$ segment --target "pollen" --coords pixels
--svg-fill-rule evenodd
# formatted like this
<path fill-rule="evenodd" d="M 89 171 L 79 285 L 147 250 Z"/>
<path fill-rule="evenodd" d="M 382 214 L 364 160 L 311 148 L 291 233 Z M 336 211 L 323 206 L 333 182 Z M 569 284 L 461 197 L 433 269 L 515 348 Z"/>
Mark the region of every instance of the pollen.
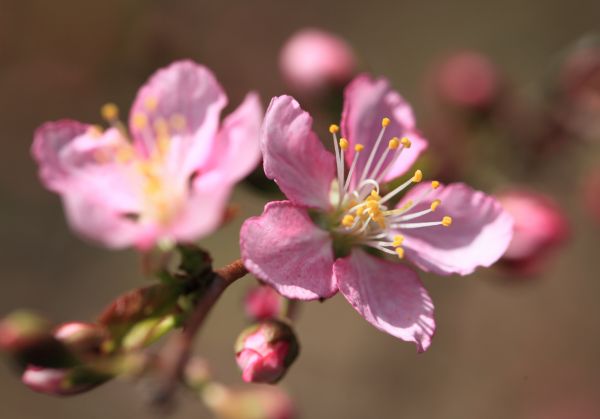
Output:
<path fill-rule="evenodd" d="M 402 245 L 404 241 L 404 236 L 400 235 L 396 235 L 395 237 L 394 235 L 394 241 L 393 239 L 392 246 L 394 247 L 398 247 Z"/>
<path fill-rule="evenodd" d="M 452 223 L 452 218 L 449 216 L 444 216 L 441 223 L 445 227 L 449 227 Z"/>
<path fill-rule="evenodd" d="M 355 152 L 357 152 L 357 153 L 363 150 L 364 149 L 364 145 L 360 144 L 356 144 L 354 148 Z"/>
<path fill-rule="evenodd" d="M 117 106 L 113 103 L 108 103 L 104 105 L 103 105 L 101 109 L 101 114 L 104 119 L 110 122 L 115 120 L 118 119 L 119 115 L 119 110 Z"/>
<path fill-rule="evenodd" d="M 171 127 L 172 127 L 176 130 L 181 130 L 185 129 L 186 125 L 186 119 L 183 115 L 179 114 L 175 114 L 173 115 L 172 115 L 169 122 L 170 122 Z"/>
<path fill-rule="evenodd" d="M 399 259 L 403 259 L 404 257 L 404 249 L 400 247 L 397 247 L 395 250 L 396 253 Z"/>
<path fill-rule="evenodd" d="M 338 132 L 339 130 L 339 126 L 335 124 L 331 124 L 329 128 L 329 132 L 332 134 L 334 134 Z"/>
<path fill-rule="evenodd" d="M 144 104 L 145 109 L 149 112 L 152 112 L 156 110 L 158 106 L 158 99 L 152 96 L 150 96 L 145 99 Z"/>
<path fill-rule="evenodd" d="M 435 211 L 441 204 L 441 200 L 437 199 L 432 202 L 430 207 L 431 211 Z"/>
<path fill-rule="evenodd" d="M 348 140 L 345 138 L 341 138 L 339 141 L 339 145 L 341 149 L 342 150 L 346 150 L 348 148 L 349 144 Z"/>
<path fill-rule="evenodd" d="M 148 122 L 148 117 L 143 113 L 139 112 L 133 115 L 132 123 L 135 128 L 140 130 L 145 128 L 146 127 Z"/>
<path fill-rule="evenodd" d="M 390 123 L 390 119 L 386 117 L 383 118 L 381 123 L 382 127 L 387 127 Z"/>
<path fill-rule="evenodd" d="M 342 220 L 342 225 L 346 227 L 350 227 L 353 225 L 355 218 L 355 217 L 349 214 L 348 214 L 344 216 Z"/>
<path fill-rule="evenodd" d="M 414 183 L 418 183 L 422 181 L 423 175 L 422 171 L 420 170 L 416 170 L 412 179 L 412 180 Z"/>
<path fill-rule="evenodd" d="M 406 137 L 403 137 L 400 141 L 401 144 L 406 148 L 410 148 L 412 144 L 410 140 Z"/>
<path fill-rule="evenodd" d="M 440 182 L 435 180 L 431 182 L 431 186 L 433 189 L 437 189 L 440 185 Z"/>
<path fill-rule="evenodd" d="M 388 147 L 390 150 L 394 150 L 398 148 L 400 144 L 398 138 L 394 137 L 389 142 Z"/>

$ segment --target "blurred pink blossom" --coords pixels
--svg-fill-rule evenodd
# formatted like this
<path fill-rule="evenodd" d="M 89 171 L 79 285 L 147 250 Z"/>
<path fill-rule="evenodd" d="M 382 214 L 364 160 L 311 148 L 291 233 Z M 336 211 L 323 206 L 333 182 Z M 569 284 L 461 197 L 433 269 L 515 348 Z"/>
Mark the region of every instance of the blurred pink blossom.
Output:
<path fill-rule="evenodd" d="M 250 172 L 259 160 L 258 135 L 262 112 L 258 97 L 253 93 L 249 94 L 241 105 L 219 125 L 219 115 L 227 103 L 227 97 L 209 69 L 190 61 L 180 61 L 156 72 L 139 91 L 130 113 L 130 141 L 125 125 L 120 122 L 117 107 L 107 104 L 102 112 L 111 125 L 105 132 L 97 127 L 70 120 L 45 123 L 36 132 L 31 152 L 39 165 L 40 176 L 45 187 L 61 195 L 70 226 L 80 234 L 111 248 L 131 246 L 146 249 L 158 244 L 193 241 L 210 233 L 218 227 L 229 195 L 235 183 Z"/>
<path fill-rule="evenodd" d="M 356 67 L 356 57 L 351 47 L 344 39 L 325 31 L 317 29 L 304 29 L 294 34 L 286 43 L 280 52 L 280 69 L 287 82 L 299 92 L 310 93 L 317 93 L 333 86 L 342 86 L 350 80 L 355 73 Z"/>
<path fill-rule="evenodd" d="M 244 305 L 246 313 L 249 317 L 260 320 L 277 317 L 280 313 L 284 304 L 283 298 L 270 286 L 266 285 L 260 285 L 249 290 L 246 295 L 244 301 Z"/>
<path fill-rule="evenodd" d="M 465 50 L 448 56 L 437 68 L 435 76 L 435 86 L 439 96 L 448 104 L 461 108 L 487 108 L 494 102 L 500 89 L 500 79 L 496 67 L 486 56 L 474 51 Z"/>
<path fill-rule="evenodd" d="M 364 75 L 356 78 L 346 89 L 341 132 L 342 138 L 338 139 L 339 126 L 330 126 L 336 155 L 325 149 L 312 129 L 312 119 L 291 96 L 274 97 L 265 116 L 261 140 L 265 174 L 276 182 L 288 200 L 268 203 L 262 215 L 245 221 L 241 231 L 241 253 L 246 267 L 259 278 L 272 285 L 287 298 L 308 300 L 329 298 L 339 291 L 365 319 L 379 329 L 404 340 L 415 342 L 419 352 L 428 349 L 435 327 L 432 302 L 415 271 L 403 264 L 384 259 L 386 254 L 409 259 L 423 270 L 445 275 L 456 273 L 463 275 L 470 274 L 479 266 L 491 266 L 504 252 L 512 236 L 512 220 L 495 199 L 462 184 L 442 185 L 436 181 L 416 186 L 395 205 L 398 195 L 412 184 L 421 182 L 423 176 L 420 169 L 386 194 L 380 187 L 404 174 L 428 145 L 417 130 L 411 107 L 384 79 L 374 79 Z"/>
<path fill-rule="evenodd" d="M 505 191 L 496 196 L 507 212 L 511 214 L 514 220 L 514 232 L 512 240 L 502 259 L 525 273 L 536 273 L 541 267 L 540 263 L 549 250 L 563 243 L 567 238 L 569 229 L 567 220 L 562 209 L 549 197 L 540 193 L 519 189 Z"/>

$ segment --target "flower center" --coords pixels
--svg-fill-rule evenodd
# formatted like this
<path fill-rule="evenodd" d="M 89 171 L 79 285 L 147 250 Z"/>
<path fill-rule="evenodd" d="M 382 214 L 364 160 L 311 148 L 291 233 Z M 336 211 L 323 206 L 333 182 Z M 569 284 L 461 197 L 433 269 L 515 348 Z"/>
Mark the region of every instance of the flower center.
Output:
<path fill-rule="evenodd" d="M 396 208 L 387 207 L 390 201 L 414 183 L 420 183 L 423 179 L 422 170 L 416 170 L 413 176 L 384 196 L 380 196 L 380 185 L 404 150 L 411 147 L 411 141 L 405 137 L 400 140 L 396 137 L 391 138 L 386 149 L 378 153 L 387 128 L 390 123 L 389 118 L 383 118 L 381 124 L 382 128 L 368 156 L 364 155 L 365 147 L 361 144 L 355 144 L 353 159 L 347 174 L 345 172 L 345 154 L 349 146 L 348 140 L 344 138 L 337 139 L 338 125 L 331 125 L 329 130 L 333 137 L 336 160 L 337 176 L 336 184 L 337 192 L 334 201 L 340 215 L 334 231 L 352 237 L 354 242 L 403 258 L 404 250 L 402 246 L 404 238 L 400 230 L 442 225 L 446 227 L 451 226 L 452 218 L 446 215 L 439 221 L 417 222 L 408 222 L 435 211 L 442 204 L 439 199 L 434 200 L 428 208 L 417 211 L 413 211 L 431 192 L 440 186 L 439 181 L 432 181 L 430 187 L 414 200 L 407 201 L 402 207 Z M 357 170 L 359 159 L 366 159 L 361 170 Z"/>
<path fill-rule="evenodd" d="M 156 111 L 158 104 L 156 100 L 150 98 L 145 101 L 145 112 L 135 113 L 132 118 L 132 126 L 138 131 L 140 143 L 134 147 L 126 127 L 119 118 L 119 110 L 115 104 L 107 104 L 102 107 L 101 112 L 102 116 L 112 127 L 117 129 L 124 140 L 117 147 L 114 154 L 109 157 L 120 164 L 132 167 L 134 175 L 139 181 L 143 204 L 143 209 L 140 214 L 128 214 L 135 219 L 148 219 L 163 224 L 167 224 L 177 212 L 183 199 L 187 180 L 181 179 L 176 166 L 168 162 L 171 145 L 172 134 L 182 132 L 186 125 L 186 120 L 182 115 L 176 114 L 167 119 L 160 117 L 156 117 L 151 125 L 149 116 Z M 95 132 L 101 135 L 101 128 L 94 127 Z"/>

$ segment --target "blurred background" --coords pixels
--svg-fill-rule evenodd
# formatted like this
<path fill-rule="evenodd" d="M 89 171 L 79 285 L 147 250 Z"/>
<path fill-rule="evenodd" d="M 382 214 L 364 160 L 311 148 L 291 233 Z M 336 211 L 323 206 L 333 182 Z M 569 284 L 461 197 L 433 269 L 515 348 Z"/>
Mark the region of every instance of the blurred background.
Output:
<path fill-rule="evenodd" d="M 82 241 L 68 230 L 59 198 L 42 187 L 29 152 L 33 131 L 42 122 L 66 117 L 98 124 L 100 105 L 112 100 L 126 111 L 138 88 L 154 70 L 178 58 L 190 58 L 211 67 L 228 93 L 232 110 L 250 89 L 260 92 L 265 107 L 272 96 L 293 91 L 279 72 L 279 53 L 287 38 L 304 27 L 317 27 L 336 33 L 350 44 L 358 58 L 358 68 L 386 77 L 413 104 L 420 126 L 431 136 L 433 156 L 438 143 L 443 156 L 467 146 L 445 133 L 467 130 L 470 142 L 499 141 L 501 145 L 482 144 L 486 158 L 466 152 L 457 167 L 447 178 L 465 178 L 492 193 L 522 182 L 552 197 L 565 214 L 570 230 L 567 240 L 527 276 L 510 263 L 463 278 L 422 276 L 436 306 L 437 330 L 432 347 L 425 355 L 370 326 L 339 296 L 324 303 L 304 303 L 297 325 L 303 352 L 281 385 L 291 394 L 303 418 L 600 418 L 600 283 L 598 279 L 599 226 L 583 205 L 582 191 L 587 169 L 598 163 L 597 145 L 585 135 L 561 135 L 561 142 L 532 153 L 544 158 L 511 163 L 524 145 L 518 141 L 522 131 L 490 134 L 490 125 L 472 124 L 482 113 L 466 116 L 436 105 L 431 92 L 437 64 L 455 50 L 478 50 L 493 63 L 505 89 L 532 105 L 548 99 L 548 84 L 569 47 L 588 34 L 599 30 L 600 2 L 563 0 L 418 2 L 411 0 L 387 1 L 297 1 L 105 0 L 101 2 L 74 0 L 0 0 L 0 234 L 2 238 L 0 316 L 22 306 L 34 309 L 55 321 L 90 320 L 116 295 L 145 283 L 135 251 L 111 252 Z M 34 393 L 23 386 L 8 363 L 0 363 L 2 419 L 57 418 L 145 418 L 154 415 L 145 402 L 143 388 L 118 380 L 75 398 L 56 399 Z M 197 342 L 197 352 L 211 360 L 219 379 L 232 384 L 241 383 L 233 352 L 234 339 L 246 323 L 239 304 L 253 279 L 236 282 L 212 314 Z M 239 218 L 201 244 L 212 251 L 217 267 L 238 257 L 237 235 L 243 219 L 260 213 L 268 196 L 257 191 L 260 180 L 238 186 L 232 200 L 240 209 Z M 198 418 L 211 416 L 199 401 L 182 391 L 172 418 Z M 324 127 L 337 120 L 320 107 L 318 130 L 326 138 Z M 528 117 L 530 110 L 511 105 L 511 120 Z M 423 163 L 445 168 L 441 160 Z"/>

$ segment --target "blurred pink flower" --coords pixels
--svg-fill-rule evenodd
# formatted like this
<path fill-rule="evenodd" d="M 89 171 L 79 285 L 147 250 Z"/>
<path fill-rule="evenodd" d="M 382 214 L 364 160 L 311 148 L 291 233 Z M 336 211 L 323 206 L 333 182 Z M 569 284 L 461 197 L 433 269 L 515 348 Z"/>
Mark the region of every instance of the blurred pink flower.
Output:
<path fill-rule="evenodd" d="M 540 263 L 549 250 L 564 242 L 568 234 L 568 224 L 562 209 L 549 197 L 537 192 L 517 189 L 505 191 L 496 196 L 507 212 L 511 214 L 514 220 L 514 234 L 509 246 L 503 257 L 503 260 L 524 273 L 536 273 L 541 267 Z"/>
<path fill-rule="evenodd" d="M 342 86 L 351 79 L 355 73 L 356 65 L 356 57 L 350 45 L 343 39 L 333 34 L 317 29 L 304 29 L 293 35 L 282 48 L 280 56 L 280 69 L 287 82 L 297 90 L 306 93 L 316 93 L 333 86 Z"/>
<path fill-rule="evenodd" d="M 455 53 L 447 57 L 437 68 L 435 81 L 438 94 L 447 104 L 462 108 L 487 108 L 495 101 L 500 88 L 500 81 L 498 73 L 493 63 L 485 56 L 477 52 L 468 50 Z"/>
<path fill-rule="evenodd" d="M 97 127 L 69 120 L 45 123 L 36 132 L 31 152 L 38 163 L 42 181 L 47 188 L 61 195 L 69 223 L 80 234 L 111 248 L 120 248 L 132 245 L 145 250 L 157 244 L 192 241 L 211 233 L 219 225 L 227 199 L 235 183 L 251 171 L 260 159 L 258 136 L 262 113 L 258 95 L 250 93 L 241 105 L 219 125 L 220 113 L 227 103 L 227 97 L 209 69 L 190 61 L 180 61 L 156 72 L 140 90 L 131 110 L 130 123 L 131 141 L 114 105 L 105 105 L 103 115 L 112 125 L 104 132 Z"/>
<path fill-rule="evenodd" d="M 249 290 L 246 295 L 244 301 L 244 306 L 246 314 L 253 319 L 262 320 L 277 317 L 280 313 L 284 305 L 283 297 L 269 285 L 260 285 Z"/>
<path fill-rule="evenodd" d="M 290 326 L 278 320 L 267 320 L 251 326 L 240 335 L 236 343 L 236 360 L 242 371 L 242 377 L 244 381 L 258 383 L 275 383 L 281 379 L 298 355 L 298 345 L 297 340 Z"/>
<path fill-rule="evenodd" d="M 273 286 L 286 297 L 305 300 L 330 298 L 339 290 L 356 310 L 369 322 L 379 329 L 404 340 L 415 342 L 419 351 L 427 350 L 434 332 L 433 303 L 415 272 L 406 265 L 383 259 L 384 254 L 406 257 L 424 270 L 445 275 L 455 273 L 465 275 L 474 271 L 477 266 L 490 266 L 504 253 L 512 234 L 512 220 L 494 199 L 463 184 L 440 185 L 437 181 L 415 187 L 396 205 L 391 204 L 397 195 L 412 184 L 422 181 L 420 170 L 388 193 L 380 195 L 380 185 L 404 174 L 428 144 L 418 133 L 411 108 L 385 79 L 374 80 L 364 75 L 358 77 L 346 88 L 342 125 L 342 138 L 337 139 L 338 127 L 331 125 L 335 155 L 326 150 L 311 129 L 313 120 L 292 97 L 274 97 L 266 114 L 261 137 L 265 173 L 278 184 L 289 200 L 268 203 L 262 215 L 245 221 L 241 231 L 241 253 L 246 267 L 255 275 Z M 439 207 L 444 210 L 444 218 L 433 212 Z M 384 136 L 395 136 L 382 145 Z"/>

